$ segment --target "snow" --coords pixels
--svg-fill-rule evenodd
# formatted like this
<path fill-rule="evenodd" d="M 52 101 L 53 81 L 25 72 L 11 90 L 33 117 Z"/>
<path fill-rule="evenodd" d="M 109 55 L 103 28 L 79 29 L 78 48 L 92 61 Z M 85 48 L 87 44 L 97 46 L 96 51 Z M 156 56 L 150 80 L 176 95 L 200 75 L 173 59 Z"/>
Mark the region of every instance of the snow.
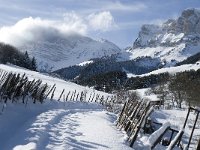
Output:
<path fill-rule="evenodd" d="M 56 83 L 57 90 L 55 93 L 55 99 L 51 101 L 47 100 L 42 104 L 32 104 L 30 100 L 26 105 L 18 103 L 7 103 L 4 111 L 0 113 L 0 149 L 7 150 L 29 150 L 34 149 L 41 150 L 45 149 L 52 150 L 56 149 L 60 150 L 73 149 L 102 149 L 127 150 L 131 149 L 126 142 L 127 136 L 114 125 L 117 117 L 115 114 L 105 111 L 105 108 L 97 103 L 61 101 L 56 101 L 58 98 L 63 88 L 73 91 L 74 90 L 81 91 L 86 90 L 88 93 L 95 92 L 105 96 L 111 95 L 106 93 L 98 91 L 56 78 L 43 74 L 18 67 L 9 65 L 0 65 L 1 70 L 16 72 L 21 74 L 26 73 L 30 80 L 34 79 L 42 79 L 44 83 L 52 84 Z M 187 112 L 187 110 L 181 110 L 177 109 L 171 110 L 164 110 L 155 110 L 149 115 L 154 120 L 161 123 L 170 122 L 171 127 L 178 129 L 182 128 Z M 148 146 L 152 144 L 156 138 L 167 125 L 166 124 L 151 135 L 142 135 L 140 132 L 135 144 L 134 144 L 133 149 L 148 149 Z M 195 118 L 195 114 L 192 113 L 190 117 L 189 122 L 186 126 L 183 141 L 187 141 L 191 131 L 192 122 Z M 146 96 L 144 92 L 148 89 L 141 89 L 137 90 L 143 98 L 147 97 L 152 100 L 156 98 L 155 94 Z M 194 133 L 194 142 L 200 135 L 199 125 L 198 123 Z M 156 149 L 161 150 L 164 146 L 158 145 Z M 4 104 L 0 103 L 0 108 L 2 108 Z M 196 145 L 192 142 L 192 146 Z"/>
<path fill-rule="evenodd" d="M 30 143 L 29 143 L 25 145 L 19 145 L 13 148 L 13 150 L 32 150 L 36 149 L 36 144 L 32 142 Z"/>
<path fill-rule="evenodd" d="M 182 133 L 183 131 L 184 133 L 184 129 L 180 129 L 182 130 L 179 130 L 178 134 L 176 136 L 171 142 L 167 149 L 167 150 L 171 150 L 172 148 L 172 147 L 178 139 L 179 137 Z"/>
<path fill-rule="evenodd" d="M 187 113 L 187 109 L 174 109 L 170 110 L 155 110 L 154 113 L 152 113 L 151 117 L 156 119 L 153 119 L 157 122 L 162 123 L 166 122 L 170 122 L 171 126 L 171 128 L 178 130 L 178 131 L 183 130 L 183 127 Z M 184 133 L 182 139 L 183 144 L 185 145 L 188 143 L 190 134 L 191 134 L 192 128 L 196 115 L 194 112 L 190 112 L 192 113 L 189 116 L 189 117 L 188 121 L 184 130 Z M 195 147 L 197 143 L 196 143 L 200 136 L 200 124 L 198 123 L 200 120 L 197 123 L 197 125 L 194 132 L 191 145 L 190 146 L 191 149 Z"/>
<path fill-rule="evenodd" d="M 149 137 L 147 142 L 145 143 L 151 147 L 153 146 L 153 145 L 156 141 L 167 128 L 170 127 L 170 123 L 169 122 L 165 122 L 162 126 L 163 127 L 161 127 L 156 131 L 149 136 L 151 137 Z"/>
<path fill-rule="evenodd" d="M 42 83 L 47 83 L 48 85 L 52 85 L 56 84 L 55 96 L 54 99 L 58 99 L 63 89 L 65 89 L 64 95 L 68 95 L 67 94 L 69 91 L 74 92 L 76 90 L 77 92 L 81 92 L 83 91 L 87 92 L 87 96 L 89 99 L 90 93 L 94 93 L 107 96 L 112 95 L 99 91 L 93 89 L 88 87 L 81 86 L 71 82 L 65 81 L 61 79 L 52 77 L 45 74 L 42 74 L 38 72 L 33 71 L 26 69 L 11 65 L 6 65 L 0 64 L 0 69 L 4 70 L 5 71 L 18 73 L 22 74 L 26 73 L 26 75 L 29 79 L 30 80 L 36 79 L 40 79 L 44 82 Z"/>
<path fill-rule="evenodd" d="M 166 42 L 176 43 L 178 42 L 184 37 L 184 33 L 181 33 L 177 35 L 170 33 L 166 33 L 165 35 L 164 33 L 163 39 L 162 37 L 161 43 L 168 43 Z"/>
<path fill-rule="evenodd" d="M 199 69 L 200 69 L 200 65 L 198 61 L 196 64 L 189 64 L 173 67 L 168 67 L 159 69 L 145 74 L 140 75 L 136 75 L 132 74 L 129 73 L 128 77 L 141 77 L 148 76 L 154 74 L 168 73 L 173 75 L 174 74 L 179 73 L 177 72 L 182 72 L 186 71 L 195 70 L 195 71 Z"/>
<path fill-rule="evenodd" d="M 81 66 L 84 66 L 88 64 L 93 63 L 93 61 L 91 60 L 89 61 L 85 61 L 77 65 Z"/>
<path fill-rule="evenodd" d="M 50 150 L 83 149 L 117 149 L 132 150 L 129 146 L 125 144 L 125 137 L 123 133 L 117 129 L 114 123 L 117 116 L 104 110 L 102 106 L 95 104 L 72 102 L 68 102 L 65 106 L 59 102 L 50 102 L 43 105 L 42 106 L 38 104 L 34 105 L 30 104 L 26 107 L 19 104 L 10 104 L 5 111 L 0 117 L 1 125 L 0 123 L 0 128 L 6 130 L 0 130 L 0 141 L 1 149 L 6 150 L 14 149 L 15 150 L 29 150 L 34 149 L 41 150 L 46 149 Z"/>
<path fill-rule="evenodd" d="M 198 9 L 187 9 L 183 11 L 183 13 L 176 19 L 170 19 L 162 24 L 161 25 L 157 25 L 151 24 L 143 25 L 140 30 L 139 35 L 133 44 L 133 48 L 129 50 L 126 51 L 128 52 L 121 55 L 126 55 L 126 58 L 128 58 L 127 55 L 129 55 L 129 58 L 132 59 L 141 58 L 145 56 L 149 56 L 153 58 L 160 58 L 161 62 L 166 66 L 174 66 L 177 62 L 181 62 L 182 61 L 188 57 L 193 55 L 199 52 L 200 40 L 199 36 L 200 38 L 199 26 L 198 22 L 200 18 L 200 14 Z"/>
<path fill-rule="evenodd" d="M 51 77 L 40 73 L 9 65 L 4 65 L 0 64 L 0 69 L 7 71 L 10 71 L 22 74 L 25 72 L 29 79 L 41 79 L 45 82 L 52 85 L 55 83 L 58 91 L 55 94 L 55 99 L 51 101 L 47 99 L 43 104 L 38 104 L 40 103 L 32 104 L 30 100 L 26 105 L 19 103 L 12 103 L 8 102 L 4 111 L 0 113 L 0 149 L 7 150 L 31 150 L 35 149 L 40 150 L 46 149 L 51 150 L 82 149 L 116 149 L 131 150 L 131 148 L 125 143 L 126 137 L 123 132 L 119 131 L 115 125 L 115 121 L 117 117 L 116 114 L 107 112 L 103 106 L 97 103 L 56 101 L 60 94 L 62 88 L 69 90 L 76 90 L 78 91 L 87 90 L 89 94 L 91 92 L 95 92 L 105 96 L 109 95 L 109 94 L 74 84 L 74 83 L 64 81 L 60 79 Z M 0 108 L 2 108 L 4 104 L 0 102 Z"/>
<path fill-rule="evenodd" d="M 153 113 L 154 110 L 153 105 L 147 112 L 144 118 L 145 118 L 149 117 L 151 113 Z M 141 127 L 142 125 L 142 129 L 144 127 L 145 123 L 145 121 L 143 121 Z"/>
<path fill-rule="evenodd" d="M 39 70 L 49 71 L 54 71 L 63 68 L 71 66 L 76 65 L 85 61 L 87 61 L 93 58 L 100 58 L 104 56 L 109 56 L 113 54 L 116 54 L 120 52 L 120 48 L 111 42 L 110 42 L 106 40 L 97 41 L 92 39 L 91 38 L 80 35 L 70 35 L 66 37 L 58 36 L 54 37 L 53 34 L 50 39 L 45 39 L 30 42 L 20 46 L 18 46 L 19 50 L 23 51 L 23 52 L 27 51 L 30 55 L 35 57 L 37 61 Z"/>

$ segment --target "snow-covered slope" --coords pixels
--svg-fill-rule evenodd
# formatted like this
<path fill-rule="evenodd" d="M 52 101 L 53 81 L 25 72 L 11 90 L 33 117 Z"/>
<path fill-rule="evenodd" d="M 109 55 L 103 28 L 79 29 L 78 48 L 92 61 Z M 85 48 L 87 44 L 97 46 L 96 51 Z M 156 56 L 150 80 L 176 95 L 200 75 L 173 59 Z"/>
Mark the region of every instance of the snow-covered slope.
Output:
<path fill-rule="evenodd" d="M 126 141 L 127 137 L 122 131 L 118 130 L 114 121 L 116 121 L 116 114 L 105 111 L 103 107 L 96 103 L 77 102 L 67 101 L 68 102 L 60 101 L 56 101 L 60 94 L 62 88 L 66 88 L 68 90 L 87 90 L 88 92 L 97 92 L 107 97 L 107 93 L 95 91 L 94 90 L 55 78 L 53 78 L 43 74 L 27 70 L 14 66 L 0 65 L 0 69 L 20 73 L 26 73 L 29 79 L 40 79 L 44 82 L 46 82 L 51 85 L 56 83 L 58 91 L 55 94 L 55 100 L 47 100 L 42 104 L 38 103 L 34 104 L 30 101 L 27 101 L 27 104 L 6 102 L 6 108 L 0 112 L 0 149 L 5 150 L 45 150 L 43 149 L 53 150 L 84 149 L 91 150 L 95 149 L 103 150 L 107 150 L 111 149 L 116 150 L 129 150 L 133 149 L 136 150 L 140 149 L 147 150 L 148 148 L 145 142 L 149 139 L 149 134 L 144 135 L 140 133 L 132 149 Z M 159 109 L 151 114 L 152 119 L 156 119 L 157 122 L 164 123 L 168 120 L 174 129 L 179 129 L 183 125 L 187 111 L 183 109 L 165 110 Z M 184 141 L 188 139 L 191 131 L 191 126 L 196 115 L 191 113 L 188 125 L 186 127 Z M 197 122 L 197 126 L 195 129 L 194 137 L 195 143 L 199 136 L 199 125 Z M 157 150 L 162 150 L 166 148 L 159 144 Z M 0 103 L 0 109 L 5 104 Z M 154 99 L 151 94 L 148 98 Z M 143 88 L 141 93 L 146 93 Z M 194 147 L 195 144 L 193 140 L 192 146 Z"/>
<path fill-rule="evenodd" d="M 74 83 L 62 80 L 57 78 L 51 77 L 49 76 L 38 72 L 32 71 L 22 68 L 16 66 L 6 65 L 0 64 L 0 69 L 3 70 L 10 72 L 18 73 L 23 74 L 25 73 L 29 80 L 38 79 L 42 80 L 44 84 L 45 83 L 48 83 L 46 84 L 51 85 L 56 84 L 55 97 L 53 98 L 58 99 L 63 89 L 65 89 L 64 95 L 65 94 L 66 96 L 68 92 L 71 91 L 71 92 L 77 90 L 75 91 L 80 92 L 84 91 L 87 92 L 87 97 L 91 96 L 90 95 L 90 93 L 94 93 L 94 91 L 97 95 L 97 93 L 101 95 L 106 95 L 108 96 L 109 94 L 86 87 L 78 85 Z"/>
<path fill-rule="evenodd" d="M 108 112 L 103 109 L 105 108 L 96 103 L 77 102 L 67 101 L 57 101 L 58 98 L 63 88 L 67 91 L 85 91 L 89 94 L 93 92 L 106 96 L 110 95 L 109 94 L 81 86 L 70 82 L 66 82 L 60 79 L 51 77 L 46 75 L 14 66 L 4 65 L 0 64 L 0 69 L 5 71 L 23 74 L 24 72 L 28 76 L 29 80 L 36 79 L 41 79 L 43 83 L 47 83 L 50 85 L 56 84 L 56 90 L 54 98 L 51 102 L 48 98 L 43 104 L 28 102 L 26 105 L 21 103 L 12 103 L 9 101 L 5 104 L 0 102 L 0 108 L 6 106 L 5 110 L 0 112 L 0 149 L 5 150 L 42 150 L 46 149 L 51 150 L 82 149 L 117 149 L 132 150 L 129 146 L 125 144 L 124 134 L 116 129 L 114 122 L 116 119 L 116 115 Z M 87 95 L 88 99 L 89 95 Z"/>
<path fill-rule="evenodd" d="M 80 35 L 57 36 L 52 35 L 52 37 L 45 38 L 43 39 L 39 39 L 36 41 L 31 41 L 19 46 L 19 49 L 23 51 L 28 51 L 28 52 L 31 56 L 35 56 L 37 60 L 39 69 L 42 70 L 46 70 L 48 71 L 52 69 L 52 71 L 73 65 L 75 65 L 88 60 L 92 58 L 99 58 L 105 56 L 109 56 L 113 54 L 119 53 L 120 51 L 119 47 L 112 43 L 106 40 L 102 39 L 98 41 L 91 39 L 91 38 Z"/>
<path fill-rule="evenodd" d="M 196 70 L 200 69 L 200 62 L 195 63 L 197 64 L 188 64 L 179 66 L 171 67 L 162 68 L 148 73 L 139 75 L 136 75 L 129 73 L 126 75 L 130 78 L 131 77 L 137 77 L 135 76 L 139 77 L 148 76 L 152 74 L 156 74 L 167 73 L 172 74 L 172 75 L 176 73 L 181 72 L 193 70 L 197 71 Z"/>
<path fill-rule="evenodd" d="M 166 66 L 172 66 L 188 57 L 200 52 L 200 9 L 187 9 L 182 12 L 181 16 L 176 19 L 170 19 L 161 25 L 143 25 L 139 34 L 138 38 L 134 41 L 133 47 L 123 52 L 119 58 L 130 59 L 135 59 L 139 57 L 149 56 L 153 58 L 160 58 L 161 62 Z"/>

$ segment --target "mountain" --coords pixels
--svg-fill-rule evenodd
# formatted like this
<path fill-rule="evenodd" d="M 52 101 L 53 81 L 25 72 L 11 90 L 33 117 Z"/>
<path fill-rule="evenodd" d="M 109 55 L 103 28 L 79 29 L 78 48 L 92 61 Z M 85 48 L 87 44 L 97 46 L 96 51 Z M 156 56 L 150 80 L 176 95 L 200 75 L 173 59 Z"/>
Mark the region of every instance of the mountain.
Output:
<path fill-rule="evenodd" d="M 119 55 L 119 60 L 130 59 L 134 59 L 142 57 L 147 56 L 154 58 L 159 58 L 164 66 L 173 66 L 177 63 L 180 62 L 197 53 L 200 52 L 200 10 L 198 9 L 191 8 L 183 11 L 180 17 L 176 19 L 170 19 L 165 22 L 161 25 L 147 24 L 142 26 L 137 39 L 134 41 L 133 46 L 124 52 Z"/>
<path fill-rule="evenodd" d="M 187 9 L 182 12 L 181 16 L 176 19 L 170 19 L 165 22 L 161 25 L 147 24 L 142 26 L 137 39 L 134 41 L 133 46 L 120 51 L 120 53 L 114 54 L 110 57 L 103 58 L 99 59 L 91 59 L 90 63 L 86 62 L 80 63 L 86 65 L 77 65 L 63 68 L 54 72 L 55 73 L 66 79 L 72 79 L 76 78 L 76 80 L 87 80 L 96 75 L 116 71 L 125 72 L 129 75 L 138 75 L 146 73 L 164 67 L 174 66 L 192 56 L 198 60 L 197 55 L 200 51 L 200 10 L 196 9 Z M 189 60 L 185 62 L 190 62 Z"/>
<path fill-rule="evenodd" d="M 48 71 L 55 70 L 66 67 L 78 64 L 84 61 L 86 61 L 92 58 L 99 58 L 105 56 L 109 56 L 113 54 L 116 54 L 120 52 L 120 48 L 114 44 L 106 40 L 102 39 L 98 41 L 91 39 L 91 38 L 75 34 L 77 35 L 59 36 L 48 36 L 48 38 L 42 39 L 37 40 L 26 43 L 18 48 L 22 50 L 23 51 L 27 51 L 31 56 L 35 56 L 40 71 Z"/>

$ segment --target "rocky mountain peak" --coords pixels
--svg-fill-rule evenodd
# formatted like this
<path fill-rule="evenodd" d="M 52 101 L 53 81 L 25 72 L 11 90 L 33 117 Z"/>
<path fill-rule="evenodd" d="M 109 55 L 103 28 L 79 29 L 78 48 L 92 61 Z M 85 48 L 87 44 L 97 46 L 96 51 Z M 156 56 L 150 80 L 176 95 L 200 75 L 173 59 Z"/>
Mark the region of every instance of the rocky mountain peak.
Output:
<path fill-rule="evenodd" d="M 188 35 L 197 36 L 195 37 L 200 37 L 200 9 L 191 8 L 183 11 L 181 15 L 176 19 L 170 19 L 165 22 L 161 25 L 147 25 L 147 24 L 142 26 L 138 37 L 135 41 L 133 45 L 133 48 L 142 47 L 154 47 L 159 45 L 170 46 L 178 43 L 182 41 L 186 36 L 188 39 Z"/>
<path fill-rule="evenodd" d="M 192 34 L 196 33 L 200 34 L 200 10 L 198 9 L 194 9 L 195 8 L 191 9 L 187 9 L 183 11 L 181 16 L 177 19 L 177 21 L 176 25 L 177 31 L 182 32 L 186 34 Z"/>
<path fill-rule="evenodd" d="M 144 25 L 142 26 L 137 39 L 134 41 L 132 49 L 128 50 L 130 56 L 129 57 L 133 59 L 142 58 L 140 57 L 148 56 L 152 58 L 160 58 L 161 62 L 166 66 L 172 66 L 179 62 L 184 60 L 191 56 L 195 55 L 195 54 L 200 52 L 200 13 L 200 9 L 190 8 L 183 11 L 177 19 L 170 19 L 165 22 L 161 25 Z"/>

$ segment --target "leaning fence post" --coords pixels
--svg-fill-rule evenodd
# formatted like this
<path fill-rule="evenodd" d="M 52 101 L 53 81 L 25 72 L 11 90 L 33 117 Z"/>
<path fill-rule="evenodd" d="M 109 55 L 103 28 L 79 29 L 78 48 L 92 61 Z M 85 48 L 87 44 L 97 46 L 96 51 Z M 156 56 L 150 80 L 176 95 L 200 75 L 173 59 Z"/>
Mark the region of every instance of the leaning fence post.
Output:
<path fill-rule="evenodd" d="M 63 91 L 62 91 L 58 100 L 59 102 L 65 90 L 64 88 Z"/>
<path fill-rule="evenodd" d="M 196 117 L 192 130 L 189 140 L 188 144 L 187 145 L 188 149 L 189 148 L 189 144 L 190 145 L 193 134 L 195 128 L 199 115 L 200 112 L 198 112 L 196 116 Z"/>

